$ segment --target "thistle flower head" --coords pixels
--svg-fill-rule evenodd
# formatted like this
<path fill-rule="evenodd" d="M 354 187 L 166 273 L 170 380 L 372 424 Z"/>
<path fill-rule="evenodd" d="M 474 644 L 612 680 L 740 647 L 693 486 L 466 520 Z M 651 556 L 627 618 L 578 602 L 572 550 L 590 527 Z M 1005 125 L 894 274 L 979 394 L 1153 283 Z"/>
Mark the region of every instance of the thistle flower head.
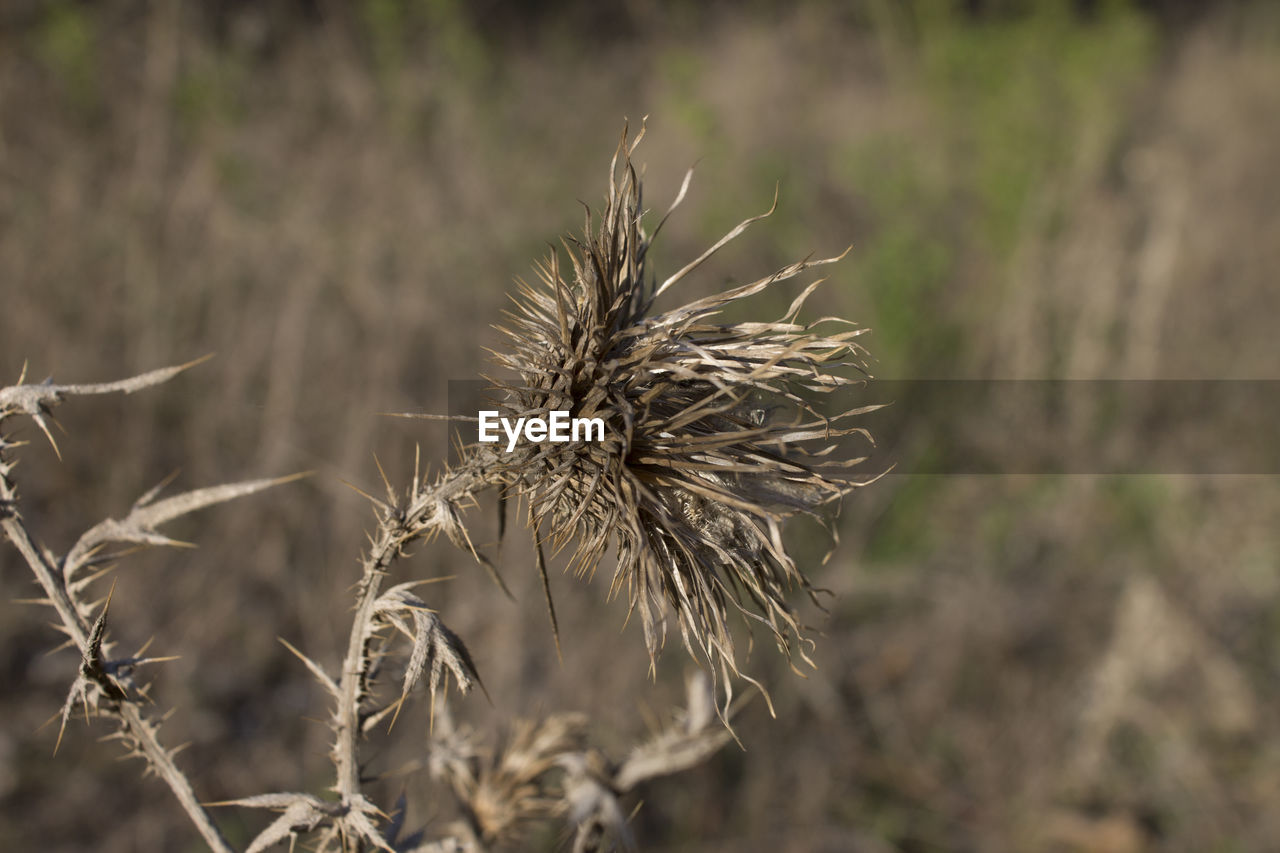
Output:
<path fill-rule="evenodd" d="M 625 133 L 611 164 L 608 202 L 597 222 L 588 211 L 584 235 L 564 240 L 570 267 L 564 268 L 555 252 L 539 266 L 535 284 L 522 283 L 505 332 L 510 349 L 496 356 L 509 378 L 497 383 L 511 417 L 545 416 L 550 410 L 567 410 L 575 418 L 600 418 L 605 424 L 603 440 L 526 444 L 499 456 L 506 492 L 525 499 L 537 543 L 571 551 L 570 565 L 581 575 L 593 573 L 611 548 L 617 556 L 610 595 L 625 594 L 640 617 L 651 662 L 665 641 L 669 613 L 673 614 L 686 649 L 725 677 L 739 673 L 730 625 L 734 611 L 767 628 L 785 654 L 804 653 L 802 628 L 787 597 L 795 588 L 815 592 L 784 545 L 781 524 L 790 515 L 815 512 L 851 489 L 847 462 L 824 461 L 835 436 L 855 431 L 815 410 L 821 396 L 853 381 L 840 368 L 864 369 L 862 350 L 854 339 L 864 331 L 836 319 L 806 325 L 795 319 L 817 282 L 802 291 L 782 317 L 772 322 L 727 322 L 718 317 L 723 309 L 834 258 L 795 263 L 748 285 L 664 311 L 655 311 L 655 300 L 760 217 L 746 220 L 694 261 L 658 285 L 648 266 L 651 239 L 642 226 L 641 184 L 630 157 L 643 132 L 629 143 Z M 673 211 L 689 184 L 687 175 Z"/>

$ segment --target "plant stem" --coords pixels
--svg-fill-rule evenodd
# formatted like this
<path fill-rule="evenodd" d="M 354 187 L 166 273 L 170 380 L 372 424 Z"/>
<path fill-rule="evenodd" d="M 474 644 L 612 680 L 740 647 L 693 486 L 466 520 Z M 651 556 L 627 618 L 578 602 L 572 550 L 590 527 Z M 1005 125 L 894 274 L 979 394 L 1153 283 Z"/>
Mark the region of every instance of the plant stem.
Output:
<path fill-rule="evenodd" d="M 335 789 L 344 802 L 351 803 L 360 793 L 359 741 L 361 733 L 361 705 L 365 698 L 366 678 L 371 661 L 367 649 L 383 578 L 407 544 L 434 531 L 444 529 L 448 522 L 440 513 L 442 509 L 465 499 L 487 483 L 483 464 L 474 458 L 461 467 L 445 473 L 434 484 L 415 489 L 404 508 L 380 504 L 378 535 L 362 563 L 362 576 L 339 688 L 338 706 L 335 712 L 335 741 L 332 754 L 337 776 Z"/>
<path fill-rule="evenodd" d="M 99 709 L 104 713 L 113 716 L 151 768 L 168 786 L 211 849 L 220 853 L 232 853 L 232 848 L 196 796 L 186 776 L 175 764 L 171 753 L 160 744 L 155 726 L 146 719 L 134 703 L 127 700 L 104 702 Z M 18 514 L 16 491 L 7 477 L 0 473 L 0 527 L 17 548 L 33 572 L 59 617 L 62 625 L 84 657 L 88 652 L 90 630 L 80 615 L 62 580 L 61 572 L 37 547 Z"/>

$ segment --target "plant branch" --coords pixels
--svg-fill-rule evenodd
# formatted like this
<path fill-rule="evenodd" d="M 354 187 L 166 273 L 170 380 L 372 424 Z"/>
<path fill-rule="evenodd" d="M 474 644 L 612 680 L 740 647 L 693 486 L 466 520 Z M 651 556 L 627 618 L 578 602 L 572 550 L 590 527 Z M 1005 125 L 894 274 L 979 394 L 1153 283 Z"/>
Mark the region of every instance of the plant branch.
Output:
<path fill-rule="evenodd" d="M 417 477 L 405 504 L 395 505 L 374 499 L 378 521 L 378 533 L 362 562 L 362 571 L 356 607 L 338 689 L 338 699 L 333 722 L 335 738 L 332 754 L 337 776 L 335 789 L 344 801 L 352 801 L 360 796 L 359 744 L 370 685 L 370 671 L 375 659 L 370 647 L 378 625 L 382 582 L 393 563 L 413 541 L 441 532 L 456 544 L 464 541 L 458 516 L 458 506 L 489 483 L 483 456 L 478 454 L 458 468 L 446 472 L 431 485 L 419 484 Z"/>
<path fill-rule="evenodd" d="M 121 729 L 120 735 L 148 764 L 170 789 L 211 850 L 229 852 L 233 850 L 197 797 L 188 779 L 175 763 L 172 752 L 164 748 L 158 738 L 157 726 L 145 717 L 136 703 L 128 699 L 110 699 L 104 691 L 98 705 L 99 711 L 115 718 Z M 67 633 L 85 659 L 97 658 L 101 650 L 90 644 L 91 628 L 80 615 L 58 568 L 33 540 L 17 510 L 16 488 L 7 475 L 10 466 L 4 464 L 0 469 L 0 506 L 4 507 L 0 527 L 24 558 L 58 615 L 61 628 Z M 98 677 L 105 679 L 111 677 L 105 674 Z"/>
<path fill-rule="evenodd" d="M 131 672 L 142 660 L 113 661 L 105 659 L 106 606 L 90 625 L 91 602 L 80 597 L 94 578 L 75 580 L 74 575 L 96 561 L 95 554 L 104 543 L 125 541 L 149 544 L 176 544 L 157 530 L 158 526 L 180 515 L 275 485 L 293 477 L 225 485 L 187 492 L 155 503 L 156 488 L 139 500 L 125 519 L 103 521 L 87 531 L 61 561 L 37 545 L 19 511 L 17 487 L 11 476 L 15 464 L 7 453 L 20 444 L 8 441 L 0 432 L 0 527 L 28 564 L 58 617 L 58 626 L 81 653 L 81 666 L 63 709 L 63 724 L 77 700 L 101 715 L 113 718 L 119 728 L 114 737 L 124 742 L 129 753 L 141 758 L 168 786 L 211 850 L 229 853 L 233 850 L 201 803 L 187 778 L 173 760 L 177 750 L 166 749 L 159 740 L 157 723 L 149 719 L 124 688 L 131 683 Z M 16 385 L 0 389 L 0 426 L 11 416 L 22 414 L 32 418 L 58 452 L 46 420 L 66 396 L 133 392 L 162 383 L 204 359 L 186 364 L 160 369 L 115 382 L 93 384 L 55 385 L 49 382 Z"/>

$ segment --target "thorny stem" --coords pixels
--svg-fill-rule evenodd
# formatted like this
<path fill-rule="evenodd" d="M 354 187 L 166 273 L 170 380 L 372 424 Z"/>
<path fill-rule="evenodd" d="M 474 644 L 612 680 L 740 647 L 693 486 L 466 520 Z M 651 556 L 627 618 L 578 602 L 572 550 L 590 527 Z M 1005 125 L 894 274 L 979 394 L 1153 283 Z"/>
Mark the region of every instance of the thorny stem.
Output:
<path fill-rule="evenodd" d="M 410 542 L 440 528 L 444 519 L 437 515 L 440 509 L 467 497 L 486 484 L 485 467 L 474 458 L 461 467 L 447 472 L 433 484 L 414 489 L 405 507 L 380 506 L 378 535 L 362 562 L 362 576 L 339 688 L 338 706 L 335 715 L 335 741 L 332 754 L 337 773 L 336 790 L 344 803 L 352 803 L 360 794 L 360 767 L 358 751 L 362 725 L 361 706 L 366 694 L 369 660 L 367 644 L 368 634 L 366 629 L 373 619 L 383 580 L 391 566 Z"/>
<path fill-rule="evenodd" d="M 177 767 L 170 752 L 159 743 L 156 729 L 142 714 L 136 704 L 125 700 L 104 702 L 103 710 L 117 719 L 127 737 L 135 743 L 152 769 L 169 787 L 195 826 L 212 850 L 229 853 L 233 850 L 195 794 L 185 774 Z M 0 526 L 25 559 L 59 616 L 62 625 L 83 656 L 89 651 L 89 628 L 79 614 L 63 582 L 61 573 L 37 547 L 18 514 L 16 490 L 0 466 Z"/>

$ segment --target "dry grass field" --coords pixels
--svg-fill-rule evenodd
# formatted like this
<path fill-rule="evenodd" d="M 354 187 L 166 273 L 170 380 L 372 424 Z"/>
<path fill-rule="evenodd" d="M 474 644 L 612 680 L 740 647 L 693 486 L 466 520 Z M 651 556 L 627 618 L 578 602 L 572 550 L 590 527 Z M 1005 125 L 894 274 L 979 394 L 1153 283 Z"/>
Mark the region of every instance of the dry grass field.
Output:
<path fill-rule="evenodd" d="M 659 281 L 780 194 L 776 211 L 681 284 L 672 306 L 719 292 L 799 259 L 849 252 L 805 308 L 866 325 L 872 374 L 892 379 L 1280 380 L 1280 168 L 1280 15 L 1269 2 L 823 2 L 543 4 L 409 0 L 175 3 L 15 0 L 0 5 L 0 386 L 27 375 L 67 383 L 110 381 L 216 352 L 216 357 L 142 394 L 75 399 L 57 410 L 59 459 L 35 427 L 20 430 L 22 511 L 41 541 L 57 552 L 176 471 L 175 490 L 310 471 L 312 476 L 175 521 L 165 532 L 198 548 L 141 550 L 116 568 L 111 628 L 122 648 L 180 657 L 153 670 L 155 712 L 175 711 L 163 731 L 204 802 L 332 785 L 325 693 L 278 637 L 332 670 L 343 662 L 362 550 L 376 522 L 359 490 L 382 494 L 378 464 L 403 488 L 422 459 L 449 458 L 443 423 L 385 417 L 386 412 L 448 413 L 450 383 L 488 373 L 515 276 L 533 280 L 532 262 L 604 204 L 607 163 L 626 120 L 649 127 L 636 156 L 656 222 L 696 163 L 690 191 L 654 246 Z M 826 565 L 806 526 L 790 531 L 828 612 L 793 602 L 816 630 L 815 668 L 798 677 L 762 634 L 742 669 L 769 688 L 777 718 L 758 697 L 734 717 L 737 738 L 695 769 L 639 787 L 630 826 L 642 850 L 891 853 L 1233 853 L 1274 849 L 1280 833 L 1280 475 L 1191 475 L 1175 468 L 1152 474 L 891 474 L 843 500 L 838 547 Z M 690 662 L 673 634 L 651 677 L 640 620 L 607 595 L 611 566 L 588 584 L 550 563 L 563 660 L 558 659 L 529 537 L 508 531 L 497 561 L 514 601 L 447 540 L 415 546 L 396 579 L 439 577 L 430 601 L 467 645 L 489 693 L 451 700 L 451 715 L 485 733 L 509 731 L 515 717 L 581 712 L 593 744 L 619 758 L 682 701 Z M 102 737 L 110 727 L 72 718 L 55 756 L 56 721 L 79 662 L 60 642 L 20 554 L 4 541 L 0 564 L 0 849 L 113 852 L 205 849 L 166 788 Z M 451 800 L 409 765 L 424 761 L 428 703 L 417 703 L 369 753 L 388 804 L 404 790 L 410 823 L 441 827 L 453 818 Z M 238 808 L 215 811 L 230 844 L 243 850 L 271 816 Z M 775 319 L 804 283 L 784 283 L 730 319 Z M 498 533 L 491 499 L 466 517 L 476 545 L 494 553 Z M 509 849 L 566 850 L 572 833 L 551 828 Z M 1008 425 L 1013 436 L 1052 429 L 1048 409 Z M 878 437 L 918 459 L 932 450 L 910 434 Z"/>

